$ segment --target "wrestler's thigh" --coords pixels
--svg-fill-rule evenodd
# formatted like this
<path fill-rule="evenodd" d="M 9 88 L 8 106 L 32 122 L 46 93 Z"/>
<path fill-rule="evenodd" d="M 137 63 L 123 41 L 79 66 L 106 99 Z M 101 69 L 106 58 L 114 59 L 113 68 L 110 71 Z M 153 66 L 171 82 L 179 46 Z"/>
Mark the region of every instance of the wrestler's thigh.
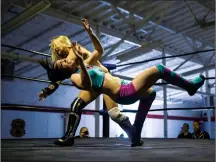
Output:
<path fill-rule="evenodd" d="M 78 95 L 78 97 L 82 98 L 85 102 L 85 103 L 89 104 L 90 103 L 97 98 L 97 97 L 101 94 L 93 91 L 85 91 L 84 90 L 80 91 L 80 93 Z"/>
<path fill-rule="evenodd" d="M 151 93 L 152 95 L 153 90 L 154 91 L 152 87 L 147 90 L 145 88 L 141 88 L 138 92 L 137 90 L 137 95 L 138 95 L 140 100 L 145 98 L 149 96 Z"/>
<path fill-rule="evenodd" d="M 153 86 L 155 82 L 159 79 L 159 73 L 158 69 L 154 66 L 152 67 L 147 69 L 141 73 L 132 80 L 132 82 L 136 90 L 137 91 L 141 91 L 143 93 L 149 89 L 149 88 Z"/>
<path fill-rule="evenodd" d="M 115 102 L 108 96 L 104 94 L 103 95 L 104 101 L 106 105 L 108 111 L 113 108 L 116 107 L 118 107 L 118 104 Z"/>

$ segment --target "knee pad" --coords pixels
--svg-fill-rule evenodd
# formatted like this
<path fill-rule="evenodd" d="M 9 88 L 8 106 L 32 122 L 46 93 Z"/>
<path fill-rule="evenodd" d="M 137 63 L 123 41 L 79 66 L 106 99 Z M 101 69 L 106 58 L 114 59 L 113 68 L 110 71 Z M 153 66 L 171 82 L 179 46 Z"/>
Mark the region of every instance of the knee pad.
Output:
<path fill-rule="evenodd" d="M 85 101 L 82 99 L 78 97 L 71 103 L 71 112 L 72 112 L 76 113 L 81 114 L 82 110 L 86 105 Z"/>
<path fill-rule="evenodd" d="M 118 107 L 116 107 L 112 108 L 112 109 L 108 111 L 108 113 L 111 119 L 117 123 L 122 123 L 122 121 L 126 120 L 127 117 L 123 114 L 121 113 Z"/>

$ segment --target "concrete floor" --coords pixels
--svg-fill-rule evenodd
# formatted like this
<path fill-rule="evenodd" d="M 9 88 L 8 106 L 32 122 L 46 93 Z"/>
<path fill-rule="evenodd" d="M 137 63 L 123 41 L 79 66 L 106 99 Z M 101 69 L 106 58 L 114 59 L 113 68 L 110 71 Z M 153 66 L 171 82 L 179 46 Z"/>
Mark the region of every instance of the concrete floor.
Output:
<path fill-rule="evenodd" d="M 147 161 L 149 162 L 154 161 L 163 162 L 161 161 L 180 162 L 192 161 L 197 162 L 215 162 L 215 140 L 207 140 L 167 139 L 144 139 L 145 145 L 141 147 L 130 148 L 130 144 L 126 139 L 110 138 L 105 139 L 101 138 L 91 138 L 89 139 L 76 139 L 74 147 L 58 147 L 53 144 L 53 140 L 2 140 L 2 162 L 34 161 L 39 161 L 50 162 L 57 161 L 61 162 L 72 161 Z"/>

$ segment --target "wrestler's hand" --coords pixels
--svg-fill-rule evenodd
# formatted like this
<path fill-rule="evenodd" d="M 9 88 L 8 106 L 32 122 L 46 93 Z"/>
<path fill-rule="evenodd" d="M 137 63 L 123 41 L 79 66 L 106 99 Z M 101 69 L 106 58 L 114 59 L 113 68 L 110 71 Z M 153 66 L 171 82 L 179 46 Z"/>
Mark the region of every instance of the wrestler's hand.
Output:
<path fill-rule="evenodd" d="M 39 99 L 40 102 L 41 100 L 44 101 L 46 99 L 47 95 L 44 91 L 41 91 L 41 92 L 37 94 L 37 95 Z"/>
<path fill-rule="evenodd" d="M 80 46 L 75 46 L 77 47 L 73 47 L 74 53 L 77 57 L 77 59 L 79 63 L 82 62 L 83 62 L 83 55 L 82 55 Z"/>
<path fill-rule="evenodd" d="M 78 51 L 78 53 L 82 56 L 86 54 L 85 51 L 83 51 L 80 45 L 76 42 L 72 42 L 74 52 Z"/>
<path fill-rule="evenodd" d="M 90 26 L 90 24 L 89 24 L 87 19 L 83 18 L 84 19 L 81 19 L 83 25 L 85 29 L 88 33 L 93 33 L 92 28 Z"/>

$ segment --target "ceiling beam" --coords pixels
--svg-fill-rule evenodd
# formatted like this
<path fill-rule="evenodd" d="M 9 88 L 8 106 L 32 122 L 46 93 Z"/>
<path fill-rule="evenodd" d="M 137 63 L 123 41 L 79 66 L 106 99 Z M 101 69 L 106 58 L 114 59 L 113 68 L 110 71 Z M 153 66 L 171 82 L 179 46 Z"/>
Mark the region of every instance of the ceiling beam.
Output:
<path fill-rule="evenodd" d="M 78 25 L 82 26 L 81 19 L 84 17 L 81 17 L 66 13 L 66 12 L 55 9 L 51 7 L 42 12 L 42 13 L 55 18 L 62 22 L 75 24 Z M 115 29 L 109 28 L 102 24 L 100 24 L 99 27 L 101 32 L 106 34 L 109 35 L 120 38 L 123 38 L 126 34 L 122 32 Z M 140 42 L 135 38 L 137 37 L 132 36 L 128 36 L 126 39 L 127 41 L 132 42 L 136 44 L 140 44 Z M 91 25 L 92 29 L 96 30 L 96 26 L 99 25 L 93 21 L 89 18 L 88 20 Z M 21 3 L 16 2 L 15 6 L 19 7 L 24 8 L 23 4 Z"/>
<path fill-rule="evenodd" d="M 76 16 L 72 15 L 68 15 L 68 14 L 62 11 L 57 10 L 52 8 L 49 8 L 49 9 L 43 12 L 45 14 L 49 16 L 54 17 L 60 20 L 60 21 L 64 21 L 66 23 L 71 23 L 76 24 L 81 26 L 81 17 Z M 100 29 L 101 32 L 106 34 L 109 35 L 120 38 L 123 38 L 126 34 L 122 32 L 115 29 L 109 28 L 104 25 L 100 24 L 102 25 L 99 25 Z M 140 44 L 138 40 L 133 36 L 129 36 L 125 39 L 128 41 L 133 42 L 137 44 Z M 96 27 L 98 24 L 93 21 L 90 19 L 89 18 L 89 23 L 93 29 L 96 29 Z"/>
<path fill-rule="evenodd" d="M 195 74 L 200 72 L 203 71 L 215 68 L 215 64 L 209 64 L 209 65 L 196 69 L 182 73 L 180 74 L 183 76 L 187 76 Z"/>
<path fill-rule="evenodd" d="M 172 70 L 175 71 L 177 70 L 190 60 L 197 55 L 192 55 L 189 57 L 181 63 L 174 69 Z"/>
<path fill-rule="evenodd" d="M 158 26 L 158 27 L 174 34 L 180 34 L 190 38 L 194 39 L 212 47 L 214 47 L 214 43 L 212 42 L 202 40 L 190 34 L 185 32 L 185 31 L 178 33 L 180 32 L 176 29 L 175 29 L 168 24 L 164 22 L 161 22 Z M 138 11 L 132 10 L 134 14 L 140 17 L 144 17 L 146 16 L 145 14 L 147 13 L 142 12 L 138 13 L 136 12 Z M 152 19 L 148 21 L 150 24 L 157 25 L 157 22 L 154 20 Z M 124 6 L 121 4 L 120 3 L 118 7 L 123 9 L 126 10 L 125 6 Z M 105 2 L 109 3 L 113 3 L 112 2 L 111 0 L 105 0 Z M 170 1 L 169 3 L 171 3 Z"/>
<path fill-rule="evenodd" d="M 209 9 L 213 12 L 215 12 L 215 1 L 213 0 L 206 0 L 208 1 L 202 0 L 197 0 L 198 4 L 199 3 L 208 9 Z M 212 2 L 214 4 L 209 4 Z"/>
<path fill-rule="evenodd" d="M 195 14 L 189 5 L 186 1 L 187 0 L 184 0 L 184 4 L 185 3 L 187 7 L 190 12 L 191 15 L 195 21 L 195 24 L 199 24 L 199 20 L 197 18 Z"/>
<path fill-rule="evenodd" d="M 79 13 L 79 15 L 83 17 L 87 17 L 87 15 L 98 14 L 98 10 L 102 8 L 104 5 L 105 4 L 99 4 L 97 5 L 93 8 L 89 8 L 88 10 L 83 13 Z M 90 15 L 90 17 L 91 17 L 91 16 Z"/>
<path fill-rule="evenodd" d="M 49 1 L 43 0 L 45 1 L 40 1 L 37 3 L 31 6 L 13 18 L 2 25 L 1 26 L 1 32 L 2 36 L 6 35 L 7 34 L 11 31 L 25 23 L 38 14 L 46 9 L 51 6 L 51 3 Z"/>
<path fill-rule="evenodd" d="M 192 62 L 200 64 L 202 64 L 204 63 L 199 60 L 194 58 L 194 59 L 191 60 Z M 158 22 L 154 21 L 156 22 L 151 21 L 150 22 L 154 24 L 152 25 L 155 25 L 159 27 L 161 27 L 161 25 L 159 24 L 165 24 L 163 23 L 158 24 Z M 167 29 L 172 32 L 177 33 L 177 32 L 172 29 L 165 27 L 166 31 Z M 173 51 L 168 54 L 173 55 L 173 53 L 176 54 L 177 52 L 173 50 L 171 50 Z M 209 46 L 209 43 L 212 45 L 214 44 L 210 43 L 210 42 L 205 42 L 202 44 L 208 44 Z M 164 47 L 168 50 L 166 51 L 170 51 L 170 48 L 166 47 Z M 162 48 L 158 48 L 160 52 L 161 51 L 162 53 Z M 186 59 L 189 57 L 185 56 L 187 57 L 183 57 L 181 58 Z M 184 38 L 185 36 L 187 39 L 187 36 L 182 34 Z M 192 37 L 194 41 L 194 37 L 190 36 L 189 38 L 191 38 Z M 195 38 L 195 39 L 201 41 L 197 38 Z M 134 10 L 133 13 L 136 13 Z M 124 7 L 123 8 L 124 10 Z"/>
<path fill-rule="evenodd" d="M 9 0 L 11 1 L 7 0 L 2 0 L 1 3 L 1 7 L 2 11 L 1 9 L 2 19 L 3 20 L 2 23 L 4 20 L 4 18 L 5 20 L 8 13 L 9 8 L 13 5 L 11 4 L 16 0 Z"/>
<path fill-rule="evenodd" d="M 119 53 L 116 55 L 114 56 L 117 56 L 117 60 L 118 58 L 121 62 L 129 60 L 136 57 L 141 56 L 141 52 L 142 54 L 142 55 L 146 53 L 150 52 L 154 49 L 157 48 L 162 45 L 162 41 L 152 41 L 154 42 L 143 45 L 142 46 L 132 50 L 127 50 L 129 51 Z"/>
<path fill-rule="evenodd" d="M 69 15 L 65 12 L 61 11 L 51 8 L 48 9 L 43 12 L 43 13 L 49 16 L 54 17 L 58 19 L 63 22 L 76 24 L 81 26 L 81 17 L 76 16 L 71 14 Z M 125 33 L 115 29 L 109 28 L 104 25 L 100 24 L 100 30 L 101 32 L 115 37 L 122 38 L 126 35 Z M 124 40 L 137 44 L 135 45 L 142 45 L 143 43 L 144 42 L 139 42 L 136 37 L 132 36 L 126 36 L 128 37 Z M 95 29 L 98 24 L 91 20 L 89 20 L 89 24 L 90 23 L 92 28 Z M 177 53 L 176 51 L 173 52 Z M 156 23 L 155 25 L 157 25 Z"/>
<path fill-rule="evenodd" d="M 116 50 L 124 41 L 127 36 L 126 34 L 124 38 L 123 38 L 113 45 L 112 46 L 109 50 L 109 51 L 106 52 L 102 57 L 102 61 L 106 59 L 114 50 L 115 52 L 115 48 Z"/>

